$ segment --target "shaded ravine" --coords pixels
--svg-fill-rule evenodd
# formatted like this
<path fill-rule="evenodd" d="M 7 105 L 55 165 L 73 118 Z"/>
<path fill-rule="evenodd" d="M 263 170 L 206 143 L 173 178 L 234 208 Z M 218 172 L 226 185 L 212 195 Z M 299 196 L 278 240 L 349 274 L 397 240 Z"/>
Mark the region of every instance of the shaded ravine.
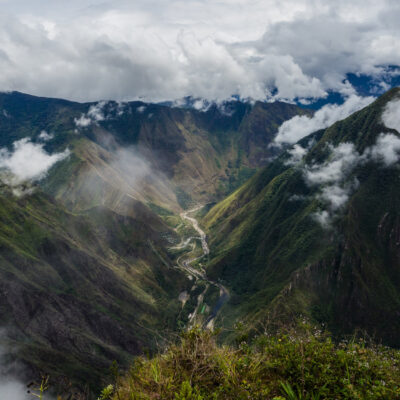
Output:
<path fill-rule="evenodd" d="M 197 304 L 193 312 L 189 316 L 189 327 L 193 324 L 201 306 L 202 306 L 204 297 L 210 285 L 214 286 L 219 288 L 220 295 L 218 300 L 212 309 L 209 316 L 203 324 L 203 328 L 212 329 L 216 318 L 221 308 L 229 299 L 229 292 L 223 285 L 209 279 L 206 274 L 204 268 L 199 269 L 191 266 L 192 263 L 201 259 L 210 253 L 209 247 L 206 238 L 205 232 L 200 228 L 197 220 L 189 215 L 199 210 L 204 206 L 200 205 L 192 209 L 184 212 L 180 214 L 181 218 L 190 222 L 195 231 L 199 234 L 199 237 L 190 237 L 185 240 L 182 240 L 181 244 L 175 247 L 175 249 L 184 248 L 188 246 L 192 240 L 200 240 L 202 246 L 203 254 L 198 257 L 185 259 L 181 261 L 182 256 L 178 258 L 177 262 L 178 266 L 186 272 L 191 277 L 204 280 L 207 284 L 203 292 L 198 295 L 197 300 Z M 192 249 L 187 253 L 191 253 L 196 246 L 192 243 Z"/>

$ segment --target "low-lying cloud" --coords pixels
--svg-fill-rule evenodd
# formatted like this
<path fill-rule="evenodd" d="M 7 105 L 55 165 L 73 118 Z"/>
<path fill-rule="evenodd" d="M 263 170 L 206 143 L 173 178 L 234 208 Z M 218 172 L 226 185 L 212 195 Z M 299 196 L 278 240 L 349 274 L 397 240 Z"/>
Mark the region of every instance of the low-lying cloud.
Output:
<path fill-rule="evenodd" d="M 305 166 L 304 170 L 306 181 L 312 185 L 318 184 L 335 183 L 339 182 L 344 176 L 350 172 L 353 168 L 361 159 L 361 155 L 356 151 L 353 143 L 341 143 L 336 147 L 330 146 L 331 155 L 327 163 L 322 164 L 316 164 L 309 166 Z"/>
<path fill-rule="evenodd" d="M 52 133 L 48 133 L 48 132 L 44 130 L 39 134 L 38 139 L 44 142 L 46 142 L 54 138 L 54 135 Z"/>
<path fill-rule="evenodd" d="M 375 98 L 370 96 L 366 97 L 363 97 L 351 94 L 342 105 L 330 104 L 324 106 L 311 117 L 307 116 L 296 116 L 284 122 L 279 128 L 275 141 L 276 144 L 280 145 L 284 143 L 292 144 L 314 132 L 328 127 L 334 123 L 347 117 L 370 104 Z"/>
<path fill-rule="evenodd" d="M 389 102 L 386 106 L 382 114 L 382 121 L 386 127 L 397 130 L 400 134 L 400 97 Z"/>
<path fill-rule="evenodd" d="M 290 156 L 290 158 L 286 160 L 285 164 L 288 165 L 295 165 L 301 162 L 301 161 L 308 151 L 308 148 L 303 147 L 299 144 L 295 144 L 291 149 L 287 151 Z"/>
<path fill-rule="evenodd" d="M 43 178 L 54 164 L 66 158 L 70 153 L 68 149 L 60 153 L 50 154 L 44 150 L 44 143 L 34 143 L 28 138 L 24 138 L 13 143 L 12 152 L 4 148 L 0 150 L 0 167 L 3 171 L 2 180 L 6 183 L 12 186 L 16 186 L 26 182 L 39 180 Z"/>
<path fill-rule="evenodd" d="M 121 116 L 125 111 L 125 104 L 121 102 L 105 101 L 101 101 L 93 105 L 91 105 L 87 113 L 82 113 L 80 117 L 74 119 L 75 124 L 77 128 L 85 128 L 93 124 L 98 124 L 99 122 L 107 120 Z"/>
<path fill-rule="evenodd" d="M 399 160 L 400 154 L 400 138 L 393 134 L 385 134 L 381 133 L 378 138 L 376 143 L 373 147 L 368 150 L 370 157 L 376 161 L 380 161 L 384 163 L 384 165 L 388 167 L 394 164 Z"/>
<path fill-rule="evenodd" d="M 3 326 L 0 330 L 0 400 L 33 400 L 34 398 L 33 393 L 37 394 L 37 385 L 34 385 L 29 389 L 27 385 L 28 382 L 23 383 L 23 377 L 26 377 L 25 369 L 21 363 L 16 360 L 16 347 L 14 343 L 11 347 L 9 340 L 9 334 Z M 43 400 L 54 399 L 45 393 Z M 31 393 L 27 393 L 30 389 Z M 11 363 L 9 359 L 13 360 Z"/>
<path fill-rule="evenodd" d="M 316 213 L 315 218 L 324 226 L 328 226 L 330 220 L 334 213 L 346 204 L 351 194 L 358 187 L 358 182 L 356 178 L 348 179 L 351 173 L 355 167 L 366 160 L 366 157 L 358 153 L 353 143 L 343 143 L 336 147 L 330 146 L 331 154 L 329 160 L 322 164 L 305 165 L 303 168 L 304 179 L 309 186 L 318 186 L 321 188 L 317 196 L 321 200 L 326 204 L 328 210 L 322 210 Z"/>
<path fill-rule="evenodd" d="M 141 201 L 158 203 L 161 201 L 164 206 L 173 206 L 176 202 L 176 196 L 167 177 L 162 173 L 162 166 L 158 164 L 157 157 L 147 157 L 147 151 L 136 146 L 121 146 L 112 135 L 104 131 L 97 132 L 96 138 L 99 145 L 90 145 L 87 149 L 91 156 L 86 159 L 88 165 L 79 176 L 79 191 L 80 198 L 78 206 L 83 209 L 97 205 L 107 206 L 122 214 L 132 212 L 125 207 L 129 206 L 129 198 Z M 74 195 L 71 200 L 76 201 Z"/>
<path fill-rule="evenodd" d="M 400 161 L 400 137 L 392 133 L 382 133 L 377 136 L 375 144 L 365 149 L 362 153 L 358 152 L 353 143 L 342 143 L 335 147 L 328 144 L 330 154 L 327 160 L 323 163 L 301 164 L 308 150 L 297 144 L 289 151 L 290 157 L 287 164 L 296 166 L 301 169 L 304 179 L 308 186 L 318 188 L 317 197 L 325 205 L 312 216 L 324 227 L 329 227 L 335 214 L 345 205 L 352 194 L 357 188 L 359 183 L 356 177 L 352 176 L 355 168 L 370 162 L 374 162 L 386 168 L 392 167 Z M 387 104 L 382 114 L 381 118 L 386 127 L 392 129 L 398 128 L 398 118 L 400 114 L 400 101 L 396 99 Z"/>

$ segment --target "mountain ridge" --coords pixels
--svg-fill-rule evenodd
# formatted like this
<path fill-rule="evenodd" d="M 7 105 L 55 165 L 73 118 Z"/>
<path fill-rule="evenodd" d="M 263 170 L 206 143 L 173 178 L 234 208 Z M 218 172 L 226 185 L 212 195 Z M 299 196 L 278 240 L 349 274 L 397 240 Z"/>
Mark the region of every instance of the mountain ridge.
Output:
<path fill-rule="evenodd" d="M 338 211 L 333 231 L 324 229 L 313 215 L 317 216 L 322 203 L 318 186 L 306 184 L 303 167 L 298 167 L 288 164 L 292 154 L 286 152 L 226 199 L 211 209 L 204 219 L 210 238 L 211 247 L 217 250 L 211 254 L 210 277 L 223 279 L 233 290 L 231 306 L 237 308 L 230 311 L 236 319 L 244 316 L 253 323 L 267 317 L 266 308 L 272 312 L 288 316 L 304 313 L 320 322 L 328 323 L 333 331 L 352 332 L 355 328 L 366 329 L 371 334 L 381 335 L 389 344 L 398 345 L 396 316 L 399 311 L 398 275 L 396 267 L 398 261 L 393 243 L 383 242 L 385 237 L 371 230 L 371 225 L 377 227 L 381 225 L 380 233 L 396 229 L 398 179 L 395 167 L 386 168 L 373 160 L 361 164 L 346 178 L 349 183 L 355 178 L 359 181 L 343 210 Z M 340 143 L 354 143 L 354 151 L 359 156 L 377 141 L 382 131 L 393 134 L 394 130 L 383 126 L 380 117 L 384 106 L 399 94 L 399 89 L 393 89 L 371 105 L 327 129 L 316 133 L 303 140 L 303 144 L 315 142 L 303 158 L 304 165 L 327 165 L 327 158 Z M 385 268 L 385 255 L 394 255 Z M 357 262 L 364 266 L 364 272 L 357 270 Z M 371 214 L 360 211 L 364 208 L 374 210 Z M 349 286 L 340 285 L 340 273 L 343 281 Z M 367 253 L 376 255 L 368 260 Z M 314 269 L 325 271 L 311 274 Z M 333 268 L 332 274 L 329 279 L 329 271 Z M 372 296 L 372 287 L 377 292 Z M 371 251 L 364 247 L 369 244 Z M 257 317 L 255 309 L 260 310 Z M 347 254 L 341 258 L 341 252 Z"/>

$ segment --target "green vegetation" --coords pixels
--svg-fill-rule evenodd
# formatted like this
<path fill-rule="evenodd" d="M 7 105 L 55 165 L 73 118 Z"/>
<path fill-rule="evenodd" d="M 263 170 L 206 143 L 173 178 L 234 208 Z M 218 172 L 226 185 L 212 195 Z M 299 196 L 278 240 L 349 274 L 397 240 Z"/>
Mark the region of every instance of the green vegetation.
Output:
<path fill-rule="evenodd" d="M 171 211 L 158 205 L 151 202 L 147 204 L 151 210 L 155 212 L 158 215 L 162 217 L 169 217 L 174 215 Z"/>
<path fill-rule="evenodd" d="M 156 342 L 165 343 L 164 331 L 177 331 L 197 305 L 197 296 L 205 290 L 207 282 L 191 282 L 176 266 L 190 250 L 193 258 L 202 254 L 201 243 L 196 239 L 185 249 L 172 249 L 184 238 L 199 235 L 178 214 L 196 204 L 210 204 L 196 214 L 210 239 L 210 255 L 191 264 L 202 263 L 210 279 L 229 288 L 230 298 L 216 322 L 227 327 L 219 339 L 233 347 L 218 346 L 212 333 L 195 330 L 182 335 L 182 343 L 171 345 L 167 351 L 151 359 L 139 358 L 125 379 L 105 388 L 100 398 L 114 397 L 119 400 L 139 398 L 186 399 L 253 399 L 380 398 L 394 399 L 399 396 L 399 352 L 382 347 L 366 346 L 364 342 L 334 343 L 328 336 L 316 332 L 261 335 L 248 344 L 247 337 L 254 336 L 268 319 L 290 326 L 300 313 L 316 323 L 326 323 L 335 338 L 360 328 L 387 344 L 400 346 L 400 268 L 398 252 L 400 225 L 400 179 L 397 167 L 381 169 L 373 161 L 357 166 L 346 184 L 354 188 L 347 203 L 334 217 L 331 230 L 322 228 L 313 215 L 324 206 L 317 188 L 307 186 L 301 168 L 287 164 L 288 152 L 271 161 L 277 151 L 269 146 L 280 124 L 295 115 L 309 113 L 293 105 L 231 102 L 228 116 L 212 106 L 206 113 L 148 104 L 145 113 L 135 112 L 140 103 L 126 103 L 125 113 L 77 130 L 74 122 L 90 105 L 27 96 L 19 93 L 0 94 L 0 104 L 12 118 L 1 117 L 0 146 L 7 146 L 26 136 L 35 141 L 43 128 L 55 136 L 44 145 L 49 152 L 70 148 L 71 156 L 54 166 L 32 195 L 16 198 L 7 187 L 0 187 L 0 242 L 1 320 L 12 329 L 13 337 L 9 339 L 16 358 L 31 366 L 29 370 L 51 372 L 58 383 L 66 377 L 76 386 L 87 385 L 92 392 L 103 386 L 110 361 L 116 359 L 123 369 L 130 365 L 133 355 L 156 351 Z M 305 139 L 312 148 L 303 163 L 325 162 L 329 156 L 327 144 L 353 143 L 359 153 L 376 142 L 376 136 L 385 131 L 380 118 L 383 107 L 398 93 L 393 90 L 363 110 Z M 129 151 L 135 144 L 152 172 L 136 181 L 134 171 L 120 165 L 119 151 Z M 197 312 L 205 317 L 219 297 L 219 289 L 210 285 Z M 244 323 L 241 339 L 232 329 L 239 319 Z M 178 298 L 183 290 L 191 293 L 183 308 Z"/>
<path fill-rule="evenodd" d="M 136 206 L 136 217 L 121 216 L 106 208 L 94 208 L 83 214 L 73 214 L 37 189 L 35 194 L 17 198 L 3 188 L 0 194 L 0 276 L 3 290 L 2 305 L 0 313 L 4 326 L 14 326 L 13 336 L 8 339 L 8 348 L 17 350 L 17 357 L 38 371 L 51 372 L 52 378 L 60 381 L 65 376 L 76 384 L 85 385 L 96 391 L 107 373 L 107 366 L 115 358 L 123 367 L 128 365 L 131 355 L 140 353 L 144 347 L 155 350 L 157 332 L 176 329 L 180 305 L 177 297 L 187 281 L 183 273 L 171 268 L 171 260 L 165 250 L 165 242 L 161 235 L 162 231 L 174 235 L 160 220 L 155 219 L 148 208 Z M 27 317 L 30 323 L 29 329 L 25 328 Z"/>
<path fill-rule="evenodd" d="M 202 331 L 196 328 L 182 334 L 180 343 L 171 345 L 165 352 L 150 359 L 142 357 L 136 359 L 128 374 L 121 378 L 117 375 L 115 384 L 105 389 L 101 398 L 114 400 L 153 399 L 173 400 L 240 399 L 264 400 L 269 399 L 281 400 L 322 399 L 400 399 L 400 351 L 355 340 L 334 343 L 328 334 L 314 328 L 303 322 L 296 332 L 285 332 L 273 336 L 262 333 L 250 343 L 240 340 L 236 347 L 220 346 L 216 343 L 215 334 L 208 331 Z"/>
<path fill-rule="evenodd" d="M 288 153 L 284 153 L 259 172 L 241 187 L 212 208 L 202 221 L 210 240 L 210 263 L 206 272 L 211 279 L 223 279 L 232 296 L 225 310 L 224 322 L 233 325 L 236 319 L 244 319 L 251 331 L 261 321 L 273 317 L 288 322 L 295 314 L 303 313 L 318 322 L 326 322 L 333 333 L 351 333 L 358 328 L 365 329 L 389 345 L 400 346 L 400 321 L 398 317 L 400 306 L 400 264 L 396 241 L 392 233 L 400 230 L 400 181 L 397 164 L 389 168 L 372 161 L 357 166 L 342 184 L 347 185 L 357 184 L 349 193 L 349 200 L 332 218 L 331 227 L 324 227 L 315 219 L 315 213 L 328 207 L 321 198 L 319 187 L 309 187 L 305 181 L 301 166 L 287 165 Z M 366 108 L 303 140 L 313 143 L 303 163 L 326 162 L 330 156 L 327 144 L 353 143 L 360 155 L 368 146 L 372 146 L 381 132 L 394 132 L 382 125 L 381 114 L 385 104 L 399 94 L 399 88 L 390 91 Z"/>

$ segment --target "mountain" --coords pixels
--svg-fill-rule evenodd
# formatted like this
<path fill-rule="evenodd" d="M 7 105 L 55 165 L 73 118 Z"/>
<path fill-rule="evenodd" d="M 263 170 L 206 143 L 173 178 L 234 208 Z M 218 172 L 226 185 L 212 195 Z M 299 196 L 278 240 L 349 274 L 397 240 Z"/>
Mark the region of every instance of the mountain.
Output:
<path fill-rule="evenodd" d="M 399 231 L 400 211 L 399 148 L 399 133 L 391 124 L 389 129 L 383 121 L 383 114 L 399 99 L 400 89 L 395 87 L 369 106 L 326 129 L 317 132 L 305 138 L 259 172 L 241 187 L 211 209 L 203 220 L 209 234 L 211 251 L 208 273 L 211 278 L 220 280 L 231 290 L 231 298 L 224 310 L 224 323 L 232 325 L 239 319 L 252 329 L 259 329 L 263 325 L 287 322 L 304 315 L 319 323 L 326 323 L 334 333 L 344 334 L 362 330 L 387 344 L 399 346 L 400 284 Z M 395 121 L 399 111 L 395 109 L 391 119 Z"/>
<path fill-rule="evenodd" d="M 0 195 L 0 288 L 1 304 L 0 315 L 6 347 L 10 353 L 7 357 L 17 357 L 29 371 L 51 371 L 53 382 L 67 377 L 73 382 L 83 383 L 96 388 L 107 373 L 111 361 L 116 360 L 122 365 L 126 365 L 134 354 L 138 354 L 154 345 L 154 332 L 161 329 L 176 329 L 176 319 L 180 309 L 177 298 L 187 279 L 175 269 L 165 249 L 168 243 L 163 237 L 174 236 L 174 232 L 142 205 L 135 203 L 136 217 L 122 216 L 104 207 L 95 207 L 80 215 L 69 212 L 39 190 L 32 195 L 16 198 L 3 189 Z"/>
<path fill-rule="evenodd" d="M 45 150 L 54 151 L 70 146 L 73 154 L 58 170 L 57 176 L 48 178 L 45 188 L 57 198 L 66 197 L 66 201 L 74 203 L 75 191 L 79 189 L 79 181 L 88 174 L 102 182 L 106 189 L 111 181 L 115 182 L 115 172 L 112 178 L 109 172 L 99 175 L 97 166 L 103 172 L 105 164 L 109 164 L 110 158 L 119 158 L 121 149 L 134 148 L 136 153 L 148 166 L 150 171 L 145 177 L 155 178 L 153 171 L 159 174 L 157 184 L 148 185 L 148 191 L 140 189 L 141 193 L 133 194 L 159 205 L 177 209 L 189 201 L 191 196 L 200 201 L 212 201 L 227 194 L 253 174 L 256 168 L 267 163 L 274 152 L 269 146 L 281 123 L 297 114 L 310 114 L 310 111 L 285 103 L 245 103 L 234 101 L 219 106 L 213 105 L 205 111 L 134 102 L 127 103 L 105 102 L 81 104 L 55 99 L 40 98 L 16 92 L 0 94 L 0 111 L 1 135 L 0 146 L 9 146 L 16 140 L 27 137 L 37 140 L 43 130 L 55 136 L 46 143 Z M 127 181 L 121 175 L 116 181 Z M 76 179 L 77 183 L 71 183 L 71 175 Z"/>
<path fill-rule="evenodd" d="M 399 346 L 400 283 L 399 238 L 400 180 L 398 175 L 400 143 L 396 102 L 400 95 L 400 89 L 393 89 L 359 112 L 284 149 L 272 145 L 280 124 L 296 115 L 309 115 L 313 112 L 286 103 L 245 103 L 238 101 L 208 105 L 202 110 L 161 104 L 104 102 L 80 104 L 56 99 L 39 98 L 15 92 L 0 94 L 0 179 L 0 316 L 5 360 L 15 359 L 24 365 L 27 377 L 51 371 L 53 383 L 64 388 L 88 385 L 92 392 L 101 386 L 114 359 L 125 369 L 135 355 L 152 352 L 197 313 L 203 322 L 218 313 L 217 323 L 229 328 L 242 321 L 250 334 L 268 326 L 289 325 L 301 315 L 326 326 L 337 336 L 361 330 L 391 346 Z M 205 242 L 194 239 L 202 232 L 189 224 L 186 211 L 198 204 L 209 205 L 195 216 L 206 231 L 211 254 L 198 261 Z M 34 169 L 52 154 L 57 160 L 33 182 L 11 179 L 12 170 Z M 187 252 L 192 267 L 205 267 L 196 276 L 181 259 Z M 31 151 L 12 159 L 25 145 Z"/>
<path fill-rule="evenodd" d="M 203 111 L 136 102 L 125 103 L 107 102 L 81 104 L 57 99 L 40 98 L 16 92 L 0 94 L 0 175 L 2 182 L 0 189 L 0 314 L 4 362 L 15 360 L 14 370 L 19 371 L 22 362 L 26 378 L 36 377 L 42 372 L 51 374 L 52 384 L 62 387 L 88 385 L 92 391 L 101 386 L 114 359 L 124 368 L 134 355 L 153 350 L 194 310 L 189 300 L 184 308 L 178 296 L 194 284 L 175 266 L 182 251 L 171 251 L 170 247 L 193 233 L 178 214 L 194 203 L 215 202 L 233 190 L 276 154 L 269 146 L 280 124 L 295 115 L 311 112 L 286 103 L 244 103 L 236 101 L 219 106 L 214 105 Z M 61 154 L 65 155 L 35 182 L 15 182 L 4 167 L 12 158 L 16 171 L 33 170 L 51 154 Z M 11 157 L 29 144 L 29 152 L 20 152 L 15 160 Z"/>

